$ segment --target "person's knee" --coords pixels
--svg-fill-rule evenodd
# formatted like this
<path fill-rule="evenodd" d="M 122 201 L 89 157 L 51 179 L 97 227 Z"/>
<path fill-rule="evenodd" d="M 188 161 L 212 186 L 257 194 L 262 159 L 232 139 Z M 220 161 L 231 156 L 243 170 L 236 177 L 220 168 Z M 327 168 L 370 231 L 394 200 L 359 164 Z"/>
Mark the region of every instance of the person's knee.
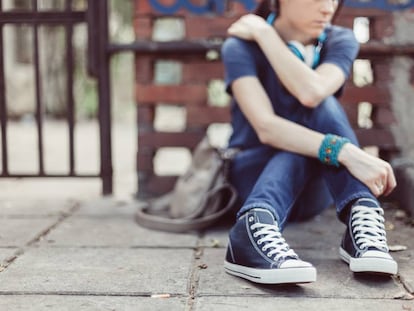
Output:
<path fill-rule="evenodd" d="M 358 145 L 357 139 L 352 127 L 345 112 L 343 108 L 336 98 L 332 96 L 326 99 L 313 111 L 304 125 L 312 129 L 322 133 L 328 133 L 335 134 L 341 136 L 346 137 L 351 140 L 352 143 Z"/>

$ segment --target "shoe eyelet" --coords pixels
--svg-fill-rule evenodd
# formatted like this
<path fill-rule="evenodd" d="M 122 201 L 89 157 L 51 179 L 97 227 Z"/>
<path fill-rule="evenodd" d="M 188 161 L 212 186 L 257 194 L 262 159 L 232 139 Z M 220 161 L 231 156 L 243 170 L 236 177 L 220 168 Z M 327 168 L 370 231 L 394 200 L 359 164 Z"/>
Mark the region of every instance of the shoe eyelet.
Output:
<path fill-rule="evenodd" d="M 264 252 L 268 249 L 265 247 L 266 246 L 262 247 L 262 251 Z"/>
<path fill-rule="evenodd" d="M 254 221 L 254 217 L 250 216 L 252 217 L 249 217 L 249 222 L 253 222 Z"/>
<path fill-rule="evenodd" d="M 268 258 L 269 256 L 269 259 L 272 255 L 271 256 L 269 252 L 267 255 Z"/>

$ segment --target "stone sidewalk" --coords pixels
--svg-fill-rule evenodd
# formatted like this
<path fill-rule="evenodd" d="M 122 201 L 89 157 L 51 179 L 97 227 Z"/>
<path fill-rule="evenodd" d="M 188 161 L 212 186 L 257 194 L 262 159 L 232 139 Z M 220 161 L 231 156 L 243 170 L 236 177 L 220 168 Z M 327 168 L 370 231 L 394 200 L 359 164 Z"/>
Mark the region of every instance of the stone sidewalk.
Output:
<path fill-rule="evenodd" d="M 400 274 L 395 278 L 355 275 L 350 273 L 347 266 L 339 260 L 337 249 L 344 227 L 336 220 L 334 211 L 330 210 L 310 222 L 292 225 L 286 229 L 285 236 L 291 245 L 304 259 L 312 262 L 318 268 L 318 279 L 316 283 L 297 286 L 260 286 L 226 274 L 222 266 L 227 240 L 228 227 L 215 228 L 203 234 L 170 234 L 147 230 L 138 226 L 133 220 L 137 202 L 112 198 L 95 199 L 79 201 L 65 199 L 35 200 L 0 198 L 0 311 L 34 310 L 88 310 L 198 310 L 384 310 L 414 310 L 413 292 L 414 288 L 414 229 L 397 219 L 395 209 L 387 210 L 389 244 L 406 246 L 407 250 L 392 253 L 400 265 Z"/>
<path fill-rule="evenodd" d="M 285 232 L 287 240 L 303 259 L 311 261 L 318 268 L 318 279 L 316 283 L 298 286 L 260 286 L 226 274 L 223 267 L 228 227 L 219 227 L 202 234 L 170 234 L 146 230 L 135 223 L 134 216 L 138 203 L 131 199 L 136 189 L 135 162 L 135 145 L 130 143 L 136 139 L 135 125 L 115 124 L 114 129 L 114 168 L 115 196 L 108 198 L 100 198 L 100 182 L 96 179 L 44 179 L 0 180 L 0 311 L 15 311 L 74 310 L 78 311 L 169 310 L 207 311 L 258 310 L 403 310 L 414 311 L 414 272 L 414 229 L 399 221 L 395 210 L 387 210 L 389 244 L 406 246 L 407 250 L 393 253 L 400 266 L 400 276 L 392 278 L 353 275 L 339 259 L 337 249 L 344 227 L 336 219 L 333 211 L 329 211 L 310 222 L 289 226 Z M 10 159 L 15 169 L 31 169 L 36 166 L 36 157 L 30 155 L 34 142 L 30 137 L 34 126 L 25 124 L 9 124 L 11 139 Z M 46 148 L 49 155 L 47 167 L 53 170 L 62 169 L 66 154 L 64 141 L 66 126 L 58 122 L 49 122 L 47 126 Z M 81 169 L 97 169 L 95 127 L 92 123 L 77 124 L 79 165 Z"/>

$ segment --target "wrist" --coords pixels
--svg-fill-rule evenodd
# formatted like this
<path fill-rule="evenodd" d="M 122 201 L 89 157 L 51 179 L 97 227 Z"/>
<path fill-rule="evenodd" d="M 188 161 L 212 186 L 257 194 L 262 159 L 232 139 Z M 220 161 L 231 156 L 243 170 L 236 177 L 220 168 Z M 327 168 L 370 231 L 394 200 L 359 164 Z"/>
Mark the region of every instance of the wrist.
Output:
<path fill-rule="evenodd" d="M 321 144 L 319 149 L 318 156 L 319 160 L 324 164 L 330 165 L 338 167 L 342 164 L 344 160 L 343 155 L 343 150 L 351 141 L 347 138 L 331 134 L 326 134 Z"/>
<path fill-rule="evenodd" d="M 268 24 L 269 23 L 264 23 L 261 27 L 257 27 L 254 29 L 253 36 L 256 42 L 260 44 L 261 43 L 270 42 L 273 36 L 277 35 L 277 34 L 273 26 Z"/>
<path fill-rule="evenodd" d="M 351 154 L 352 156 L 352 152 L 351 150 L 354 145 L 347 143 L 349 144 L 345 144 L 341 150 L 338 155 L 338 162 L 345 166 L 349 161 Z"/>

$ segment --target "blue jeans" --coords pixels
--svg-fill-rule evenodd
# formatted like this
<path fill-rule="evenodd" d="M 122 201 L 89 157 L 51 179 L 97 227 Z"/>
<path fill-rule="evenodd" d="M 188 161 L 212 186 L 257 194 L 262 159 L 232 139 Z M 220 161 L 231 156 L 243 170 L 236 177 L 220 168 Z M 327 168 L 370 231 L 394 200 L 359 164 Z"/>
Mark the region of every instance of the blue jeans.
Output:
<path fill-rule="evenodd" d="M 365 197 L 376 200 L 376 198 L 364 184 L 352 176 L 345 167 L 334 167 L 321 164 L 318 160 L 300 155 L 276 149 L 266 145 L 260 145 L 256 147 L 241 151 L 234 160 L 230 172 L 231 181 L 239 193 L 239 201 L 241 208 L 238 213 L 237 217 L 250 209 L 259 207 L 268 209 L 273 213 L 281 229 L 283 229 L 287 221 L 305 220 L 318 214 L 334 203 L 337 211 L 338 217 L 345 222 L 347 217 L 349 203 L 359 198 Z M 334 97 L 329 97 L 315 109 L 305 108 L 298 110 L 294 121 L 318 132 L 336 134 L 350 139 L 353 144 L 358 145 L 356 137 L 342 107 Z"/>

